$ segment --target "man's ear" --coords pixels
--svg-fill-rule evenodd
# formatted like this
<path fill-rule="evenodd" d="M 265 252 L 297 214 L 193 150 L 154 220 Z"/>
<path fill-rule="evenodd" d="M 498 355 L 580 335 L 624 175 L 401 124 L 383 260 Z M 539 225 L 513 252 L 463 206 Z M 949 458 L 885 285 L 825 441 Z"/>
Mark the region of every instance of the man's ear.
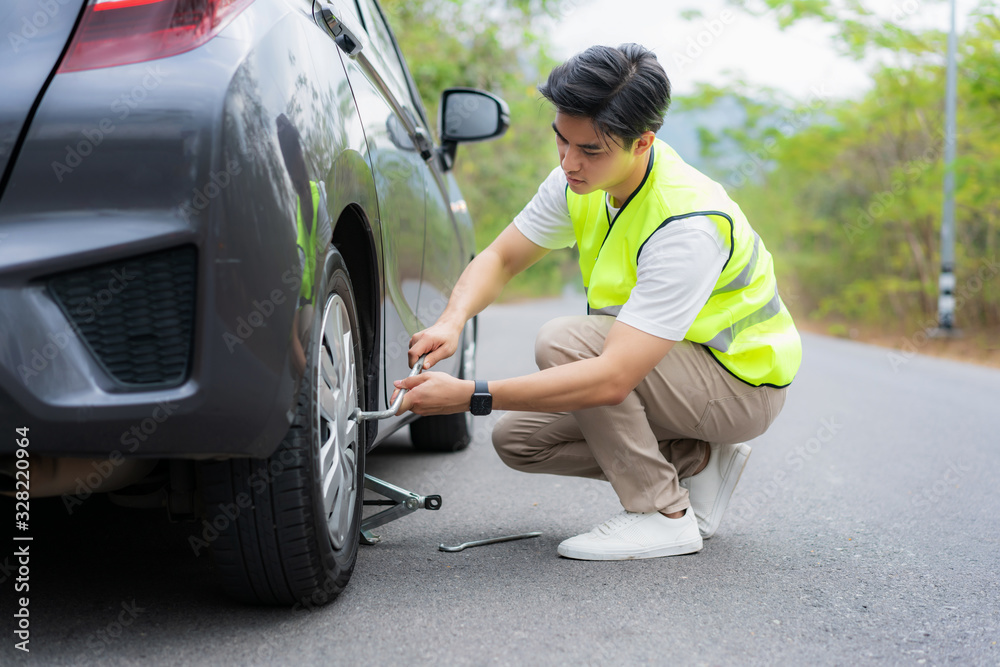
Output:
<path fill-rule="evenodd" d="M 647 131 L 637 138 L 633 146 L 633 153 L 635 157 L 640 157 L 648 151 L 652 147 L 656 137 L 655 133 L 651 131 Z"/>

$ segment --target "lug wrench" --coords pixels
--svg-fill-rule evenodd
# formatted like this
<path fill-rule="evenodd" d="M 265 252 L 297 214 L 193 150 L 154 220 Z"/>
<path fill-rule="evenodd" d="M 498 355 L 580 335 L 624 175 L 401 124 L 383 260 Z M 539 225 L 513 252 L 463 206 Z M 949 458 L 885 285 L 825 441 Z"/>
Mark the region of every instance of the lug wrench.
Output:
<path fill-rule="evenodd" d="M 427 496 L 426 498 L 366 475 L 365 486 L 392 499 L 388 501 L 366 501 L 366 504 L 387 504 L 393 507 L 368 518 L 362 522 L 362 541 L 367 544 L 374 544 L 379 541 L 379 537 L 372 534 L 370 529 L 398 518 L 419 508 L 438 510 L 441 505 L 441 496 Z M 387 419 L 395 416 L 401 405 L 407 389 L 402 389 L 391 406 L 383 411 L 366 412 L 357 407 L 350 417 L 360 423 L 365 421 Z M 468 548 L 496 543 L 538 537 L 542 532 L 535 532 L 473 541 L 450 547 L 443 544 L 439 545 L 439 550 L 447 552 L 457 552 Z M 421 373 L 427 354 L 423 354 L 413 368 L 408 377 L 412 377 Z"/>
<path fill-rule="evenodd" d="M 542 534 L 539 530 L 534 532 L 500 537 L 467 542 L 456 546 L 447 546 L 443 544 L 439 545 L 439 550 L 446 552 L 457 552 L 468 548 L 497 543 L 502 542 L 538 537 Z"/>
<path fill-rule="evenodd" d="M 383 411 L 378 411 L 366 412 L 357 407 L 350 417 L 359 423 L 367 421 L 387 419 L 396 415 L 403 401 L 403 397 L 408 390 L 406 389 L 401 389 L 392 405 L 387 409 Z M 416 364 L 412 369 L 408 377 L 412 377 L 419 374 L 423 369 L 423 365 L 427 356 L 426 352 L 425 354 L 421 356 Z"/>
<path fill-rule="evenodd" d="M 364 500 L 364 505 L 386 505 L 390 507 L 361 521 L 361 540 L 364 544 L 373 545 L 380 541 L 379 536 L 372 534 L 372 529 L 407 515 L 419 509 L 439 510 L 443 501 L 439 495 L 422 496 L 366 474 L 364 480 L 364 487 L 384 496 L 387 500 Z M 392 418 L 397 414 L 407 390 L 402 388 L 391 406 L 383 411 L 364 412 L 358 406 L 350 417 L 358 423 Z M 423 354 L 412 369 L 408 377 L 413 377 L 422 371 L 427 354 Z"/>

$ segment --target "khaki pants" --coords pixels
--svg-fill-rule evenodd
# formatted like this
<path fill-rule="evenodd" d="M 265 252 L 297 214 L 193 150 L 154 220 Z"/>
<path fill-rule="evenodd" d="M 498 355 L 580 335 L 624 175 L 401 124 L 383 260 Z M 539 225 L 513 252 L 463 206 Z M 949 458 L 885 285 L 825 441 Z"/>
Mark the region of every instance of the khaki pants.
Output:
<path fill-rule="evenodd" d="M 508 412 L 498 421 L 493 432 L 493 443 L 501 459 L 512 468 L 528 472 L 584 477 L 610 481 L 624 508 L 632 512 L 679 511 L 689 507 L 687 492 L 677 480 L 693 475 L 707 455 L 710 442 L 728 444 L 747 441 L 765 432 L 782 408 L 788 388 L 752 387 L 728 373 L 703 346 L 680 340 L 620 405 L 591 408 L 568 413 Z M 536 363 L 541 370 L 600 355 L 606 336 L 615 321 L 614 317 L 590 315 L 556 318 L 542 327 L 536 341 Z"/>

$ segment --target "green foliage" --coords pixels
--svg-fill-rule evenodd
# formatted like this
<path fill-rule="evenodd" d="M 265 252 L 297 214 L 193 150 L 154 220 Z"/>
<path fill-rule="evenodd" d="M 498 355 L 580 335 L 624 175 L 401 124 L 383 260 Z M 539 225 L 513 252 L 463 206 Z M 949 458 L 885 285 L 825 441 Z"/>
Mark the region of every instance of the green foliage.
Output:
<path fill-rule="evenodd" d="M 881 61 L 871 91 L 857 100 L 840 101 L 819 96 L 801 101 L 738 79 L 723 87 L 702 85 L 693 95 L 674 101 L 677 109 L 709 108 L 725 99 L 738 102 L 740 120 L 731 128 L 700 133 L 704 155 L 715 165 L 713 174 L 733 194 L 774 255 L 783 298 L 798 316 L 826 317 L 907 327 L 922 326 L 935 319 L 942 205 L 945 33 L 940 30 L 908 30 L 906 20 L 885 21 L 857 0 L 731 0 L 745 10 L 772 14 L 782 28 L 811 20 L 832 26 L 844 54 Z M 481 250 L 514 218 L 558 161 L 549 126 L 553 111 L 537 92 L 537 84 L 555 63 L 545 53 L 546 38 L 536 32 L 539 18 L 558 15 L 564 0 L 381 0 L 407 58 L 425 103 L 434 118 L 440 91 L 449 86 L 481 87 L 503 96 L 511 106 L 512 130 L 500 141 L 460 146 L 455 172 L 472 211 Z M 1000 200 L 995 193 L 1000 177 L 1000 29 L 996 1 L 982 0 L 967 30 L 960 38 L 957 185 L 957 324 L 968 329 L 1000 326 Z M 557 292 L 567 279 L 578 280 L 572 253 L 552 253 L 508 288 L 515 296 Z M 910 5 L 899 0 L 899 12 Z M 697 9 L 684 15 L 696 19 Z"/>
<path fill-rule="evenodd" d="M 747 114 L 742 125 L 721 135 L 702 133 L 705 155 L 714 160 L 716 175 L 730 189 L 775 256 L 783 297 L 796 314 L 838 318 L 887 326 L 919 327 L 935 322 L 937 309 L 944 143 L 945 35 L 939 31 L 908 32 L 896 25 L 883 25 L 856 2 L 841 3 L 835 12 L 827 2 L 769 2 L 783 25 L 810 18 L 833 22 L 846 49 L 858 55 L 892 48 L 893 56 L 875 73 L 873 89 L 858 100 L 810 102 L 794 110 L 780 95 L 751 93 L 744 84 L 700 90 L 687 106 L 710 105 L 723 96 L 735 97 Z M 995 3 L 982 1 L 966 33 L 960 36 L 956 178 L 957 325 L 968 328 L 996 328 L 1000 323 L 1000 201 L 995 194 L 1000 171 L 1000 66 L 997 48 L 1000 32 Z M 730 159 L 734 154 L 742 158 L 735 168 Z"/>
<path fill-rule="evenodd" d="M 537 91 L 537 84 L 555 64 L 545 53 L 545 42 L 532 28 L 542 16 L 555 16 L 564 0 L 506 0 L 495 2 L 476 0 L 381 0 L 381 4 L 393 28 L 430 116 L 435 119 L 440 92 L 448 87 L 465 86 L 488 90 L 503 97 L 511 109 L 511 128 L 501 140 L 459 146 L 454 172 L 476 223 L 478 251 L 488 244 L 513 220 L 558 161 L 550 125 L 554 112 Z M 558 293 L 568 266 L 576 262 L 571 253 L 554 252 L 512 282 L 506 294 L 521 295 Z"/>

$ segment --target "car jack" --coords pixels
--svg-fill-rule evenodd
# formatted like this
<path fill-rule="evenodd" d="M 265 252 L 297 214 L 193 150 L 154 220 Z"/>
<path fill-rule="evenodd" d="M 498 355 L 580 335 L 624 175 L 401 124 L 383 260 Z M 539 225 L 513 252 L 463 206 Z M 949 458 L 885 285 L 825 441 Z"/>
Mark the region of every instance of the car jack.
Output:
<path fill-rule="evenodd" d="M 436 510 L 440 509 L 442 502 L 441 496 L 437 495 L 421 496 L 366 474 L 364 480 L 364 487 L 384 497 L 385 499 L 364 500 L 364 505 L 390 506 L 388 508 L 361 521 L 361 544 L 372 545 L 380 542 L 380 537 L 371 533 L 372 529 L 389 522 L 410 514 L 418 509 Z"/>

